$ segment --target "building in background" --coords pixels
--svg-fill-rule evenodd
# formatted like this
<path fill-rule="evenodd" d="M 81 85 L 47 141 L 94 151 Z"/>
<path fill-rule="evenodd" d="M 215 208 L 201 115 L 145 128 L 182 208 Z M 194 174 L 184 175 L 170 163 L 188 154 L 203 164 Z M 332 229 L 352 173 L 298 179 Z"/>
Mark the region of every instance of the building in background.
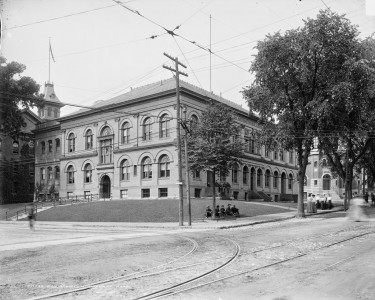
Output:
<path fill-rule="evenodd" d="M 44 194 L 51 194 L 49 187 L 54 186 L 54 193 L 59 193 L 60 197 L 68 197 L 97 195 L 101 198 L 124 199 L 178 199 L 177 175 L 178 171 L 176 141 L 176 84 L 174 78 L 133 89 L 127 93 L 105 101 L 98 101 L 89 109 L 82 109 L 72 114 L 57 119 L 49 114 L 47 105 L 39 114 L 42 119 L 50 119 L 36 127 L 36 158 L 35 171 L 36 181 L 44 187 Z M 223 198 L 277 200 L 291 200 L 296 197 L 297 191 L 295 178 L 297 173 L 295 161 L 295 153 L 280 150 L 270 151 L 258 145 L 253 135 L 254 131 L 258 130 L 257 117 L 251 114 L 240 106 L 225 99 L 181 80 L 180 87 L 182 118 L 198 121 L 202 112 L 210 101 L 223 103 L 231 107 L 238 118 L 242 136 L 247 146 L 242 164 L 235 166 L 227 178 L 218 178 L 218 190 Z M 194 198 L 211 197 L 210 179 L 205 172 L 191 173 L 190 193 Z M 62 105 L 56 99 L 49 102 L 53 114 Z M 51 93 L 54 87 L 48 86 Z"/>
<path fill-rule="evenodd" d="M 27 126 L 21 128 L 21 131 L 17 138 L 12 138 L 5 135 L 2 131 L 2 125 L 0 128 L 0 204 L 21 203 L 33 201 L 34 187 L 34 173 L 35 169 L 34 160 L 34 133 L 32 132 L 41 121 L 41 119 L 30 110 L 24 109 L 22 112 L 22 116 Z"/>

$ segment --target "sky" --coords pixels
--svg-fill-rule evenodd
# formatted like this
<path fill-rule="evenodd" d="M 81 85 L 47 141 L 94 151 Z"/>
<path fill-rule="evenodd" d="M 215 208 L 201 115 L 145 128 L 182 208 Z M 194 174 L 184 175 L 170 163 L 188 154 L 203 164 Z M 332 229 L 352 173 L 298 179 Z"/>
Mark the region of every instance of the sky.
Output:
<path fill-rule="evenodd" d="M 8 61 L 16 61 L 25 65 L 27 69 L 22 75 L 33 77 L 42 87 L 49 80 L 54 83 L 56 94 L 62 102 L 87 106 L 91 105 L 98 100 L 105 100 L 129 91 L 130 89 L 173 77 L 172 72 L 163 68 L 163 64 L 174 68 L 174 63 L 163 54 L 166 53 L 182 62 L 187 68 L 179 68 L 189 76 L 181 76 L 180 79 L 212 92 L 247 108 L 246 102 L 242 97 L 241 90 L 252 83 L 254 76 L 248 71 L 256 51 L 255 47 L 258 41 L 263 40 L 267 35 L 303 26 L 303 20 L 316 17 L 319 10 L 328 8 L 340 14 L 345 14 L 358 27 L 362 39 L 375 32 L 375 0 L 122 0 L 120 4 L 112 0 L 0 0 L 0 10 L 2 22 L 1 53 Z M 66 105 L 62 110 L 62 116 L 77 111 L 76 107 Z M 49 43 L 50 42 L 54 61 L 50 54 Z"/>

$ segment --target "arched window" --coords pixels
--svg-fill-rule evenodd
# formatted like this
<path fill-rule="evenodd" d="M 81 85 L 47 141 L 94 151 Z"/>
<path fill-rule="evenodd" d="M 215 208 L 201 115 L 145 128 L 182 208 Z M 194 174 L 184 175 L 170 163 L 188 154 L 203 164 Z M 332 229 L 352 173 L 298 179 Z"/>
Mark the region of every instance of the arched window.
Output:
<path fill-rule="evenodd" d="M 160 169 L 159 176 L 161 178 L 165 178 L 170 177 L 170 160 L 168 156 L 166 155 L 164 155 L 160 158 L 159 163 L 159 171 Z"/>
<path fill-rule="evenodd" d="M 40 180 L 43 181 L 45 180 L 46 176 L 46 172 L 45 168 L 41 168 L 40 171 Z"/>
<path fill-rule="evenodd" d="M 74 182 L 74 168 L 71 164 L 69 167 L 68 165 L 67 172 L 67 183 L 69 184 L 73 184 Z"/>
<path fill-rule="evenodd" d="M 52 153 L 53 147 L 53 145 L 52 140 L 48 140 L 48 152 L 51 153 Z"/>
<path fill-rule="evenodd" d="M 280 154 L 279 157 L 281 161 L 284 161 L 284 151 L 282 150 L 280 150 Z"/>
<path fill-rule="evenodd" d="M 130 141 L 130 124 L 128 122 L 124 122 L 121 128 L 121 142 L 124 144 L 128 144 Z"/>
<path fill-rule="evenodd" d="M 199 121 L 197 116 L 193 114 L 192 116 L 191 114 L 190 121 L 191 127 L 193 127 L 197 126 L 198 121 Z"/>
<path fill-rule="evenodd" d="M 232 171 L 232 183 L 238 183 L 238 166 L 236 163 L 234 166 L 233 164 Z"/>
<path fill-rule="evenodd" d="M 293 175 L 291 174 L 289 174 L 288 183 L 288 189 L 292 189 L 293 181 Z"/>
<path fill-rule="evenodd" d="M 160 135 L 159 133 L 160 138 L 168 137 L 170 133 L 169 130 L 170 132 L 169 126 L 170 128 L 170 119 L 168 115 L 166 114 L 165 114 L 161 116 L 160 121 Z"/>
<path fill-rule="evenodd" d="M 257 174 L 257 186 L 260 187 L 262 183 L 262 178 L 263 174 L 261 169 L 258 169 Z"/>
<path fill-rule="evenodd" d="M 47 115 L 50 116 L 52 115 L 52 109 L 53 108 L 49 107 L 47 109 Z"/>
<path fill-rule="evenodd" d="M 86 131 L 85 138 L 85 149 L 88 150 L 92 149 L 93 147 L 93 134 L 91 129 L 90 129 Z"/>
<path fill-rule="evenodd" d="M 75 138 L 74 133 L 70 133 L 68 137 L 68 152 L 74 152 L 75 150 Z"/>
<path fill-rule="evenodd" d="M 276 170 L 274 173 L 273 188 L 278 188 L 278 173 Z"/>
<path fill-rule="evenodd" d="M 266 170 L 265 175 L 265 187 L 269 188 L 270 186 L 270 182 L 271 174 L 270 170 Z"/>
<path fill-rule="evenodd" d="M 112 137 L 112 133 L 111 128 L 107 126 L 102 129 L 101 133 L 101 137 L 106 137 L 101 139 L 100 140 L 100 156 L 101 158 L 100 163 L 104 164 L 111 163 L 112 163 L 113 150 Z"/>
<path fill-rule="evenodd" d="M 120 175 L 121 180 L 130 180 L 130 166 L 129 161 L 125 159 L 121 162 L 120 169 L 121 174 Z"/>
<path fill-rule="evenodd" d="M 47 180 L 50 181 L 52 180 L 53 176 L 52 167 L 48 167 L 47 170 Z"/>
<path fill-rule="evenodd" d="M 274 160 L 277 160 L 278 156 L 278 151 L 276 150 L 274 150 Z"/>
<path fill-rule="evenodd" d="M 331 179 L 330 175 L 327 174 L 323 176 L 323 190 L 330 190 L 330 185 Z"/>
<path fill-rule="evenodd" d="M 84 168 L 84 182 L 87 183 L 91 183 L 92 181 L 92 168 L 91 164 L 87 163 Z"/>
<path fill-rule="evenodd" d="M 151 133 L 152 135 L 151 124 L 152 126 L 151 118 L 148 118 L 144 120 L 143 125 L 143 140 L 151 140 Z"/>
<path fill-rule="evenodd" d="M 142 170 L 142 179 L 151 179 L 152 177 L 152 162 L 150 158 L 149 157 L 145 157 L 142 162 L 142 166 L 141 164 Z"/>
<path fill-rule="evenodd" d="M 244 166 L 243 171 L 243 183 L 244 185 L 248 185 L 249 175 L 249 168 L 246 166 Z"/>
<path fill-rule="evenodd" d="M 41 144 L 41 150 L 42 154 L 45 154 L 46 146 L 44 141 L 42 141 Z"/>
<path fill-rule="evenodd" d="M 18 141 L 13 141 L 13 153 L 19 153 L 19 145 Z"/>

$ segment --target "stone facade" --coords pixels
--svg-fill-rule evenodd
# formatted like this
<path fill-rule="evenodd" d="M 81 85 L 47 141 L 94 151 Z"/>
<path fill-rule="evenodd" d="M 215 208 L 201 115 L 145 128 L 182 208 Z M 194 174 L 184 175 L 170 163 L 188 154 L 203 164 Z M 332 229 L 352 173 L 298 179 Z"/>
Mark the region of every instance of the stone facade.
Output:
<path fill-rule="evenodd" d="M 70 115 L 39 125 L 35 132 L 37 141 L 35 178 L 43 178 L 43 169 L 60 167 L 59 185 L 55 184 L 61 197 L 85 196 L 98 195 L 102 198 L 123 199 L 178 199 L 178 164 L 176 144 L 177 113 L 176 108 L 176 87 L 174 78 L 134 89 L 129 92 L 109 100 L 96 102 L 91 109 L 82 109 Z M 247 144 L 246 154 L 241 165 L 234 168 L 225 180 L 229 185 L 218 190 L 223 198 L 233 197 L 239 199 L 258 199 L 291 200 L 293 195 L 297 194 L 295 153 L 284 151 L 268 151 L 263 147 L 259 147 L 252 136 L 253 131 L 258 129 L 257 118 L 242 107 L 216 95 L 182 81 L 180 87 L 182 117 L 188 120 L 200 118 L 201 113 L 210 101 L 223 103 L 231 107 L 236 114 L 242 129 L 240 134 Z M 190 174 L 190 195 L 194 198 L 211 197 L 209 174 L 202 172 Z M 60 139 L 60 153 L 42 153 L 42 145 L 52 141 L 52 148 L 57 150 L 53 142 Z M 183 170 L 184 193 L 186 193 L 185 178 L 185 170 Z M 57 177 L 47 177 L 56 183 Z"/>

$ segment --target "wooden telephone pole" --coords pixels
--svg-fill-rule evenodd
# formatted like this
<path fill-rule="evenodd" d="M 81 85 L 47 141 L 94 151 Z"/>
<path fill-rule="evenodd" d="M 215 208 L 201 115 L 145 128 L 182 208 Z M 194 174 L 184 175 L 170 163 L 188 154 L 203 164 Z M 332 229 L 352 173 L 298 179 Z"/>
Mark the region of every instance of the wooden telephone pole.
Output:
<path fill-rule="evenodd" d="M 177 57 L 175 58 L 165 53 L 163 54 L 170 59 L 175 62 L 175 69 L 168 66 L 163 65 L 163 68 L 167 69 L 175 73 L 176 83 L 176 89 L 177 121 L 177 140 L 178 162 L 178 181 L 177 183 L 179 187 L 179 226 L 183 226 L 183 193 L 182 174 L 182 170 L 181 147 L 180 130 L 181 112 L 180 105 L 179 82 L 179 75 L 188 76 L 186 73 L 178 71 L 179 65 L 185 68 L 187 67 L 179 61 Z"/>

